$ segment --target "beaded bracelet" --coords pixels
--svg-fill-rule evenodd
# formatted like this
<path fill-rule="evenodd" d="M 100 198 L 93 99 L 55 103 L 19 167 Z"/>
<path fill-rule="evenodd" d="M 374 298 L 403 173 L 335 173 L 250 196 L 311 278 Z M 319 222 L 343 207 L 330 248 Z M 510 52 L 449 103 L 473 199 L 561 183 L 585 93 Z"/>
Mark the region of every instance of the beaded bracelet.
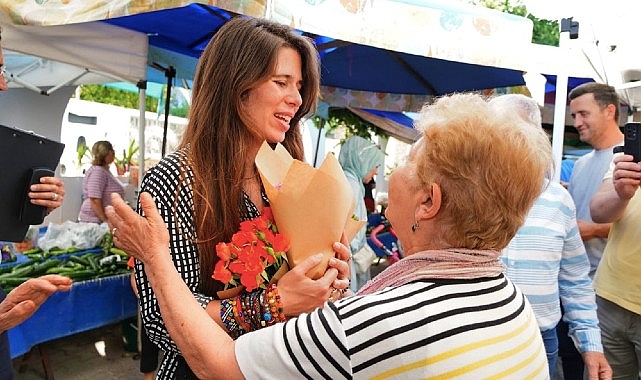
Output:
<path fill-rule="evenodd" d="M 266 296 L 263 304 L 264 304 L 263 320 L 268 327 L 276 323 L 286 321 L 286 318 L 283 312 L 283 306 L 277 288 L 276 284 L 270 284 L 266 292 Z"/>
<path fill-rule="evenodd" d="M 236 319 L 234 315 L 234 310 L 235 306 L 233 300 L 225 299 L 221 301 L 221 307 L 220 311 L 221 319 L 229 335 L 234 339 L 238 338 L 244 332 Z"/>
<path fill-rule="evenodd" d="M 253 292 L 244 292 L 239 294 L 238 298 L 242 304 L 242 308 L 243 314 L 241 315 L 242 321 L 245 325 L 249 326 L 250 330 L 255 330 L 260 328 L 258 321 L 258 316 L 255 307 L 257 300 L 258 296 L 262 293 L 262 290 L 257 290 Z"/>
<path fill-rule="evenodd" d="M 230 336 L 235 339 L 247 332 L 259 329 L 279 322 L 283 322 L 287 319 L 283 313 L 283 306 L 275 284 L 271 284 L 266 291 L 261 289 L 251 292 L 242 292 L 237 296 L 231 299 L 226 299 L 221 301 L 221 318 Z"/>
<path fill-rule="evenodd" d="M 234 305 L 234 315 L 238 323 L 243 330 L 243 334 L 245 332 L 251 331 L 251 326 L 246 319 L 245 313 L 243 309 L 242 299 L 241 297 L 242 293 L 237 296 L 231 301 Z"/>

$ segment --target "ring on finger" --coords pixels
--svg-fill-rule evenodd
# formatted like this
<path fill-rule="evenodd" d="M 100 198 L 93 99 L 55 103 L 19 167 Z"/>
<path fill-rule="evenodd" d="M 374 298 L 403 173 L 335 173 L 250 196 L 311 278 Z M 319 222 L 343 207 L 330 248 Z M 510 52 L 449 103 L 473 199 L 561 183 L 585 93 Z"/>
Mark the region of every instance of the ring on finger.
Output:
<path fill-rule="evenodd" d="M 338 289 L 334 287 L 331 287 L 331 291 L 328 300 L 329 301 L 333 302 L 341 298 L 342 298 L 343 292 L 343 290 L 342 289 Z"/>
<path fill-rule="evenodd" d="M 51 199 L 53 201 L 57 201 L 58 197 L 58 194 L 54 192 Z"/>
<path fill-rule="evenodd" d="M 112 230 L 112 236 L 115 236 L 117 229 L 117 227 L 114 227 Z"/>

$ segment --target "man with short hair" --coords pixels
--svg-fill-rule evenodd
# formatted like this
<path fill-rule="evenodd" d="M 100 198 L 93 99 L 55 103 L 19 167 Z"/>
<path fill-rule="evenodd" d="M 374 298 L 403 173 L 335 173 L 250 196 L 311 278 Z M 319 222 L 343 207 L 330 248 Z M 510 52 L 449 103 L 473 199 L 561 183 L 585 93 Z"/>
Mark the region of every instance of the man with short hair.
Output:
<path fill-rule="evenodd" d="M 612 223 L 611 231 L 600 263 L 594 277 L 594 287 L 597 295 L 598 315 L 602 333 L 602 340 L 606 356 L 611 365 L 615 379 L 638 379 L 641 368 L 641 278 L 638 273 L 641 268 L 641 193 L 639 189 L 641 182 L 641 163 L 634 162 L 632 155 L 616 154 L 608 172 L 604 175 L 601 187 L 592 198 L 590 205 L 591 216 L 594 220 L 604 223 Z"/>
<path fill-rule="evenodd" d="M 572 173 L 568 187 L 569 192 L 575 202 L 579 229 L 590 263 L 590 277 L 593 277 L 603 254 L 611 224 L 607 223 L 595 223 L 592 219 L 589 208 L 590 200 L 600 187 L 604 175 L 608 169 L 613 156 L 612 147 L 622 144 L 623 136 L 618 125 L 619 115 L 619 98 L 614 88 L 606 84 L 590 82 L 581 85 L 575 88 L 569 93 L 570 107 L 571 114 L 574 120 L 574 126 L 578 132 L 581 141 L 592 146 L 593 150 L 577 160 Z M 562 320 L 557 327 L 557 333 L 559 340 L 559 355 L 562 360 L 564 376 L 564 380 L 583 380 L 583 361 L 574 344 L 570 338 L 567 324 Z"/>
<path fill-rule="evenodd" d="M 591 265 L 590 275 L 593 276 L 600 261 L 607 239 L 610 228 L 610 223 L 594 223 L 591 217 L 589 207 L 590 200 L 599 188 L 604 175 L 607 171 L 613 156 L 612 147 L 623 144 L 623 135 L 618 124 L 619 118 L 619 99 L 614 88 L 610 85 L 591 82 L 583 84 L 573 89 L 569 94 L 571 114 L 574 120 L 574 126 L 578 132 L 581 141 L 592 146 L 593 150 L 587 154 L 579 158 L 575 164 L 568 189 L 574 200 L 577 207 L 577 217 L 579 221 L 579 227 Z"/>

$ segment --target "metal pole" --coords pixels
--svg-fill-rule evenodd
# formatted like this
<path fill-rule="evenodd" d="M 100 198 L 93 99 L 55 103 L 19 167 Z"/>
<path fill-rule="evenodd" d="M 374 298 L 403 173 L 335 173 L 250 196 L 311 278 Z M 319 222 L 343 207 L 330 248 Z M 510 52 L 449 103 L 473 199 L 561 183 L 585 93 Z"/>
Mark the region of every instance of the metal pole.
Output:
<path fill-rule="evenodd" d="M 167 92 L 165 104 L 165 112 L 163 133 L 162 148 L 162 157 L 165 157 L 167 140 L 168 119 L 170 110 L 170 105 L 172 82 L 176 75 L 176 71 L 173 66 L 169 66 L 165 73 L 166 78 L 167 76 Z"/>
<path fill-rule="evenodd" d="M 140 81 L 136 84 L 139 89 L 139 149 L 138 180 L 135 185 L 136 189 L 140 189 L 143 176 L 145 168 L 144 169 L 145 161 L 145 139 L 146 117 L 146 95 L 147 81 Z"/>
<path fill-rule="evenodd" d="M 554 168 L 553 181 L 560 182 L 561 166 L 563 151 L 567 98 L 568 75 L 566 67 L 564 63 L 560 61 L 557 71 L 557 79 L 555 93 L 555 107 L 552 140 L 552 147 L 554 162 Z M 560 35 L 559 46 L 562 50 L 562 59 L 567 53 L 569 39 L 578 37 L 578 22 L 574 22 L 570 19 L 562 19 L 560 23 Z"/>

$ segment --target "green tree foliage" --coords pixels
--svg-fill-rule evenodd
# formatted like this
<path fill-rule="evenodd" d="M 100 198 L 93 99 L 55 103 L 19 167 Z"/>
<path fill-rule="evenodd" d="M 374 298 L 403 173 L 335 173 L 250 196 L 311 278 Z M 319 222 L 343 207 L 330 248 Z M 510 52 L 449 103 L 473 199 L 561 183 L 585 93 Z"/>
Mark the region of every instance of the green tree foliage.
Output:
<path fill-rule="evenodd" d="M 169 114 L 173 116 L 187 118 L 189 110 L 189 105 L 182 95 L 181 97 L 175 89 L 170 95 L 170 101 Z M 162 94 L 162 98 L 158 101 L 158 112 L 164 115 L 165 107 L 165 101 L 167 94 L 167 86 L 163 86 Z"/>
<path fill-rule="evenodd" d="M 138 109 L 138 93 L 114 88 L 102 85 L 82 85 L 80 88 L 80 99 L 95 102 L 114 105 L 134 109 Z M 156 112 L 158 103 L 158 99 L 148 96 L 146 98 L 146 111 Z"/>
<path fill-rule="evenodd" d="M 524 5 L 520 1 L 500 0 L 469 0 L 472 4 L 484 6 L 491 9 L 499 10 L 499 11 L 529 18 L 533 23 L 533 34 L 532 43 L 555 46 L 559 46 L 559 28 L 558 21 L 554 20 L 550 20 L 540 19 L 529 13 Z"/>
<path fill-rule="evenodd" d="M 325 126 L 327 127 L 327 135 L 334 134 L 341 134 L 340 143 L 341 144 L 348 138 L 355 135 L 371 140 L 373 135 L 384 137 L 388 137 L 388 135 L 380 128 L 364 120 L 346 108 L 329 108 L 329 118 L 326 122 Z M 322 125 L 323 119 L 317 116 L 313 118 L 314 125 L 318 128 Z"/>

